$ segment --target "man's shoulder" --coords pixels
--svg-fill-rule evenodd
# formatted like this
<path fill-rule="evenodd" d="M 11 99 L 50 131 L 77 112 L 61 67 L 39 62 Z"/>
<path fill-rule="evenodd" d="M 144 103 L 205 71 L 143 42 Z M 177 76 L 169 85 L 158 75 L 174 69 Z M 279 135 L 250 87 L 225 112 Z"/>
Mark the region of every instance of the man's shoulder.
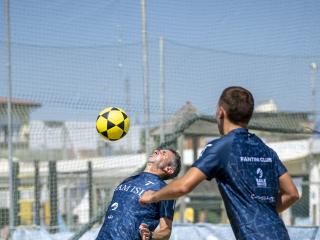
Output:
<path fill-rule="evenodd" d="M 206 144 L 204 150 L 206 150 L 206 152 L 215 151 L 216 151 L 227 146 L 230 143 L 232 143 L 232 137 L 228 136 L 224 136 L 212 140 Z"/>
<path fill-rule="evenodd" d="M 258 143 L 260 148 L 262 148 L 267 151 L 271 152 L 272 154 L 276 154 L 276 151 L 269 146 L 267 144 L 263 139 L 254 134 L 253 135 L 254 137 L 256 142 Z"/>
<path fill-rule="evenodd" d="M 156 174 L 152 173 L 142 173 L 140 178 L 138 175 L 139 179 L 139 182 L 143 183 L 144 186 L 148 186 L 154 188 L 159 189 L 165 186 L 166 184 L 166 182 L 160 178 L 161 177 Z"/>
<path fill-rule="evenodd" d="M 160 187 L 158 188 L 162 188 L 166 186 L 167 184 L 164 180 L 160 178 L 155 178 L 157 179 L 154 179 L 155 184 L 158 186 Z"/>
<path fill-rule="evenodd" d="M 130 176 L 125 179 L 120 183 L 122 184 L 127 183 L 138 178 L 140 175 L 141 174 L 135 174 L 137 175 Z"/>

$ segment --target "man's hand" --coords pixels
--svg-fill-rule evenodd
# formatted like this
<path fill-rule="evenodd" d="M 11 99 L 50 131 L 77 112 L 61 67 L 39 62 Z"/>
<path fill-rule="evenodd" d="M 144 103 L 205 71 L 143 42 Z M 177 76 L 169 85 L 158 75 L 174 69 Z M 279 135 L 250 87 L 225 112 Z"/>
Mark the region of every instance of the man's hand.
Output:
<path fill-rule="evenodd" d="M 149 229 L 147 224 L 143 223 L 139 226 L 140 237 L 141 235 L 142 240 L 150 240 L 151 238 L 151 231 Z"/>
<path fill-rule="evenodd" d="M 145 192 L 144 192 L 140 198 L 139 201 L 141 205 L 146 205 L 146 204 L 155 202 L 154 196 L 155 192 L 156 191 L 149 190 Z"/>
<path fill-rule="evenodd" d="M 282 212 L 288 208 L 295 202 L 299 199 L 299 194 L 297 189 L 289 174 L 288 173 L 284 173 L 283 175 L 279 177 L 279 186 L 280 192 L 278 197 L 277 202 L 276 208 L 278 213 Z"/>

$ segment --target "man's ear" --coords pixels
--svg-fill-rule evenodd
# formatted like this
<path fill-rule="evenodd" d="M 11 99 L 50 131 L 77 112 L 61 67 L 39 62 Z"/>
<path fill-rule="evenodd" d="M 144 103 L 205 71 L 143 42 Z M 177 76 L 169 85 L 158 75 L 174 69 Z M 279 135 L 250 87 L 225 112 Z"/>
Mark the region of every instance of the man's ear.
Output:
<path fill-rule="evenodd" d="M 173 167 L 169 166 L 166 166 L 163 170 L 167 175 L 171 175 L 174 174 L 174 170 Z"/>
<path fill-rule="evenodd" d="M 217 114 L 216 115 L 218 119 L 223 119 L 225 117 L 226 113 L 223 107 L 221 106 L 219 106 L 217 110 Z"/>

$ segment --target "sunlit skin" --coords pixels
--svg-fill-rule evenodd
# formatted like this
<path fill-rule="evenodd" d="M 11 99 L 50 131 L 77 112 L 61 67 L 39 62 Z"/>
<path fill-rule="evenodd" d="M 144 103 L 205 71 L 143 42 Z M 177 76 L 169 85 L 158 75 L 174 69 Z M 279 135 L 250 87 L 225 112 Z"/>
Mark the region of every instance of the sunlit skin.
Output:
<path fill-rule="evenodd" d="M 145 172 L 153 173 L 159 175 L 160 177 L 166 175 L 172 175 L 174 172 L 174 168 L 170 166 L 168 166 L 172 158 L 173 159 L 174 158 L 174 154 L 169 150 L 163 149 L 157 149 L 153 151 L 153 152 L 148 158 L 146 167 L 144 171 Z"/>

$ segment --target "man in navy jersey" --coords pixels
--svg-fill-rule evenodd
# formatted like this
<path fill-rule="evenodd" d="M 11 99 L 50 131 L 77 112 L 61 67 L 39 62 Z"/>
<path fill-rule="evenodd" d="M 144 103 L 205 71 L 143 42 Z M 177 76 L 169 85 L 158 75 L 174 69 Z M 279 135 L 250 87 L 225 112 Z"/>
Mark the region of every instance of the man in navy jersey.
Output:
<path fill-rule="evenodd" d="M 217 126 L 222 137 L 208 143 L 199 158 L 184 176 L 174 181 L 159 191 L 149 191 L 144 193 L 139 200 L 141 204 L 156 202 L 166 199 L 174 199 L 191 192 L 202 180 L 215 178 L 224 202 L 232 228 L 237 240 L 288 240 L 289 238 L 285 225 L 278 214 L 286 209 L 299 199 L 298 192 L 285 167 L 279 159 L 276 153 L 259 138 L 248 131 L 247 126 L 252 115 L 254 107 L 254 100 L 252 94 L 247 90 L 241 87 L 230 87 L 225 89 L 220 97 L 216 113 Z"/>
<path fill-rule="evenodd" d="M 146 207 L 139 205 L 139 197 L 147 190 L 159 190 L 167 184 L 163 180 L 174 178 L 179 174 L 181 167 L 180 155 L 175 151 L 171 149 L 157 149 L 149 156 L 145 170 L 141 173 L 135 176 L 130 177 L 123 181 L 114 191 L 114 195 L 106 213 L 105 219 L 96 240 L 136 240 L 141 239 L 145 240 L 152 239 L 170 239 L 175 203 L 173 200 L 166 200 L 151 204 Z"/>

